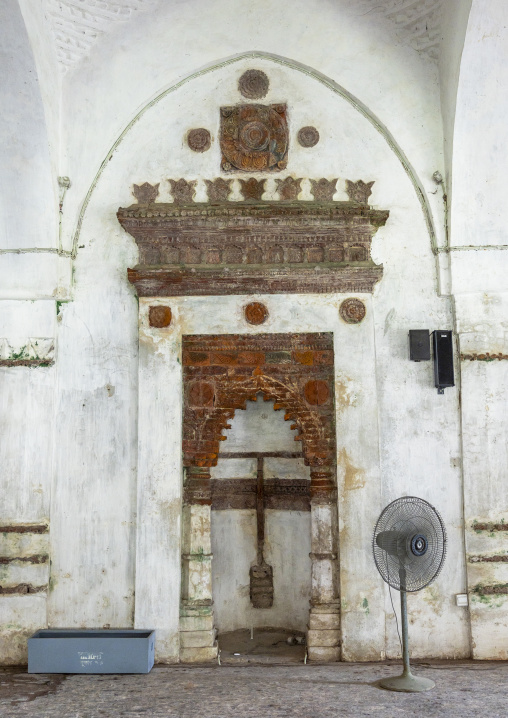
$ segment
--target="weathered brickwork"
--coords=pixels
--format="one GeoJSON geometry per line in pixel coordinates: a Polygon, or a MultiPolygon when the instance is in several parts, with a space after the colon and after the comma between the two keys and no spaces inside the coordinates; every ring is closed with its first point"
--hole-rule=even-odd
{"type": "Polygon", "coordinates": [[[237,409],[245,409],[247,400],[256,400],[259,393],[267,401],[275,401],[274,409],[285,409],[285,420],[291,420],[299,430],[298,441],[302,441],[305,463],[311,466],[322,466],[331,462],[335,452],[333,408],[333,353],[331,335],[322,334],[290,335],[265,334],[254,336],[225,335],[221,336],[186,336],[183,340],[183,362],[185,397],[184,422],[184,463],[189,466],[213,466],[217,464],[220,442],[227,438],[221,433],[227,428],[237,409]],[[324,401],[316,404],[314,394],[310,393],[311,403],[305,397],[305,388],[309,383],[318,381],[323,386],[330,387],[324,401]],[[196,396],[207,397],[202,406],[196,406],[196,396]],[[213,387],[213,399],[209,396],[213,387]]]}

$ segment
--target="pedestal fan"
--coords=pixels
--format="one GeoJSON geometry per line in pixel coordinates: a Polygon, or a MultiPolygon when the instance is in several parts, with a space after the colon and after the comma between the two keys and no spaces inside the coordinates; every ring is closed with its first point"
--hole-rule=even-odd
{"type": "Polygon", "coordinates": [[[384,581],[400,592],[401,606],[403,673],[399,676],[380,681],[381,687],[391,690],[406,692],[417,692],[429,690],[435,685],[432,680],[415,676],[411,673],[409,657],[408,629],[406,592],[415,592],[429,585],[440,572],[446,555],[446,531],[440,515],[434,507],[423,499],[409,496],[398,499],[387,505],[379,517],[374,530],[373,541],[374,561],[384,581]]]}

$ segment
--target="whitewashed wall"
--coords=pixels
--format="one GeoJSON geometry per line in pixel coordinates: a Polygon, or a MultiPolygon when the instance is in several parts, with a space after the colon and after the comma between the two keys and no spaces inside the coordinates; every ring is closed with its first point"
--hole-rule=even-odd
{"type": "Polygon", "coordinates": [[[464,494],[468,584],[471,606],[472,654],[474,658],[508,658],[508,594],[487,594],[483,587],[508,585],[508,563],[499,559],[493,562],[484,559],[504,556],[508,551],[508,531],[476,531],[474,525],[506,522],[508,515],[508,365],[508,234],[505,209],[505,173],[508,136],[504,118],[506,111],[506,88],[508,84],[508,8],[502,0],[490,0],[486,3],[473,0],[465,40],[458,88],[454,140],[451,218],[451,269],[457,326],[463,358],[461,372],[464,494]]]}
{"type": "MultiPolygon", "coordinates": [[[[416,656],[469,656],[468,611],[455,606],[454,595],[466,590],[462,505],[464,488],[467,520],[507,517],[502,491],[506,481],[505,364],[466,364],[462,387],[464,434],[461,447],[458,388],[435,394],[430,363],[411,364],[406,357],[408,328],[452,328],[456,310],[459,330],[477,338],[461,337],[461,351],[506,351],[503,293],[507,291],[503,250],[452,251],[451,277],[456,303],[438,295],[438,286],[449,287],[448,264],[442,260],[439,284],[430,240],[415,190],[380,131],[385,127],[413,166],[434,216],[439,246],[445,244],[442,199],[430,176],[443,167],[440,91],[436,66],[401,44],[378,17],[357,18],[350,2],[330,2],[246,3],[243,13],[228,0],[198,1],[165,4],[116,30],[60,82],[52,75],[54,65],[44,32],[36,29],[45,18],[40,4],[21,3],[39,74],[48,138],[45,142],[40,108],[31,112],[25,135],[27,148],[35,142],[39,180],[32,172],[13,200],[34,219],[8,233],[6,248],[57,247],[56,177],[48,174],[70,175],[72,184],[64,205],[62,248],[76,251],[77,258],[37,253],[0,254],[1,315],[10,344],[32,337],[57,338],[56,366],[42,369],[1,369],[3,443],[4,521],[50,521],[52,571],[47,609],[48,625],[105,626],[156,625],[160,660],[177,660],[180,576],[181,432],[181,334],[187,333],[251,332],[241,314],[246,297],[171,300],[175,321],[167,331],[147,328],[147,301],[140,302],[141,329],[138,354],[138,304],[125,270],[136,263],[135,242],[122,231],[115,218],[116,207],[130,204],[132,182],[161,182],[161,201],[169,200],[167,178],[203,179],[218,176],[218,105],[239,102],[236,80],[247,67],[263,68],[272,81],[268,101],[288,101],[291,133],[290,163],[284,176],[339,177],[336,199],[345,199],[344,179],[375,180],[372,204],[391,211],[388,223],[374,238],[373,255],[386,271],[373,297],[365,297],[368,315],[360,326],[345,326],[336,313],[342,297],[264,296],[272,317],[262,331],[332,331],[335,335],[342,607],[345,659],[363,660],[396,655],[398,648],[390,602],[369,555],[371,528],[382,506],[403,493],[420,495],[441,509],[449,530],[450,548],[445,569],[435,584],[410,600],[412,650],[416,656]],[[183,143],[186,129],[209,125],[216,144],[206,155],[193,155],[183,143]],[[376,118],[374,125],[320,81],[319,72],[347,90],[376,118]],[[293,141],[297,128],[315,123],[323,139],[314,150],[303,150],[293,141]],[[172,91],[137,121],[112,154],[109,149],[148,101],[170,87],[172,91]],[[488,440],[491,471],[485,478],[485,450],[478,443],[477,407],[484,407],[481,432],[488,440]],[[251,50],[273,53],[273,58],[240,59],[223,68],[219,61],[251,50]],[[86,197],[103,160],[105,165],[85,211],[86,197]],[[485,481],[500,510],[483,502],[485,481]],[[73,300],[56,307],[55,298],[73,300]]],[[[506,244],[501,177],[504,104],[506,6],[499,0],[473,1],[460,70],[451,164],[454,186],[450,240],[452,244],[506,244]]],[[[0,658],[8,663],[24,659],[24,636],[45,621],[45,597],[0,597],[7,611],[0,658]]],[[[505,657],[498,642],[507,625],[503,598],[494,606],[473,606],[473,648],[477,657],[505,657]]],[[[17,24],[12,49],[20,83],[31,70],[14,2],[7,3],[9,21],[17,24]]],[[[441,90],[447,137],[453,121],[455,67],[441,90]]],[[[467,541],[470,553],[505,550],[505,535],[489,550],[471,542],[484,540],[473,532],[467,541]]],[[[477,584],[477,564],[468,564],[469,587],[477,584]]],[[[20,187],[14,168],[1,182],[20,187]]],[[[454,59],[461,44],[450,41],[454,59]]],[[[12,542],[4,552],[21,550],[12,542]]],[[[197,198],[205,198],[200,180],[197,198]]]]}

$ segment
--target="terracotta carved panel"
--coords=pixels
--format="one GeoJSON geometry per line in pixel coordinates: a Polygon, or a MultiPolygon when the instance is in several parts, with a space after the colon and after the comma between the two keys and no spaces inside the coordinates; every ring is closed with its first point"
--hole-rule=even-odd
{"type": "Polygon", "coordinates": [[[286,114],[286,104],[270,105],[248,104],[221,108],[220,145],[222,152],[222,160],[221,167],[223,171],[241,170],[246,171],[275,171],[283,169],[287,166],[288,140],[288,128],[286,114]]]}

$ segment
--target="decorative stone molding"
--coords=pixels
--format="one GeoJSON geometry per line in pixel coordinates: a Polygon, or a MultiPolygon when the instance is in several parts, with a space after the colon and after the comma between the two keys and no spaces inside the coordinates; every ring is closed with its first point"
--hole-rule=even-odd
{"type": "Polygon", "coordinates": [[[281,201],[298,201],[298,195],[301,190],[301,184],[302,178],[295,179],[290,176],[283,180],[277,179],[276,180],[277,187],[279,195],[281,201]]]}
{"type": "Polygon", "coordinates": [[[345,202],[323,203],[297,202],[229,202],[224,204],[192,203],[185,205],[156,203],[148,207],[136,205],[118,211],[119,222],[135,239],[139,248],[139,264],[128,272],[128,278],[136,287],[139,296],[217,295],[259,293],[316,293],[355,292],[370,293],[382,276],[382,266],[375,265],[370,256],[371,240],[377,228],[385,224],[389,213],[345,202]]]}
{"type": "Polygon", "coordinates": [[[207,187],[207,193],[209,201],[213,203],[220,203],[225,202],[228,200],[231,189],[232,180],[226,180],[222,178],[218,178],[214,180],[205,180],[207,187]]]}
{"type": "MultiPolygon", "coordinates": [[[[273,478],[264,480],[265,509],[300,511],[310,511],[310,481],[305,479],[285,479],[273,478]]],[[[256,509],[257,479],[242,479],[211,479],[212,510],[223,510],[256,509]]]]}
{"type": "Polygon", "coordinates": [[[346,179],[346,192],[350,200],[358,203],[368,205],[368,199],[372,193],[372,187],[375,182],[373,181],[366,183],[361,180],[354,182],[346,179]]]}
{"type": "Polygon", "coordinates": [[[254,201],[258,202],[261,201],[264,192],[264,188],[265,180],[257,180],[254,178],[250,178],[247,180],[240,179],[239,181],[242,195],[245,201],[254,201]]]}
{"type": "Polygon", "coordinates": [[[193,202],[195,191],[196,180],[191,181],[187,181],[184,179],[174,180],[169,178],[169,182],[171,187],[171,191],[175,204],[188,204],[193,202]]]}
{"type": "Polygon", "coordinates": [[[312,188],[312,191],[315,201],[320,202],[332,202],[336,189],[337,178],[330,180],[323,178],[319,180],[310,180],[312,188]]]}
{"type": "Polygon", "coordinates": [[[504,360],[508,360],[508,354],[499,353],[495,353],[491,354],[488,352],[484,353],[473,353],[471,354],[461,353],[460,357],[461,361],[474,361],[491,362],[496,360],[500,361],[504,360]]]}
{"type": "Polygon", "coordinates": [[[156,199],[159,194],[159,189],[160,183],[155,184],[157,185],[152,185],[146,182],[141,185],[134,184],[132,193],[136,199],[139,204],[150,204],[154,203],[156,199]]]}

